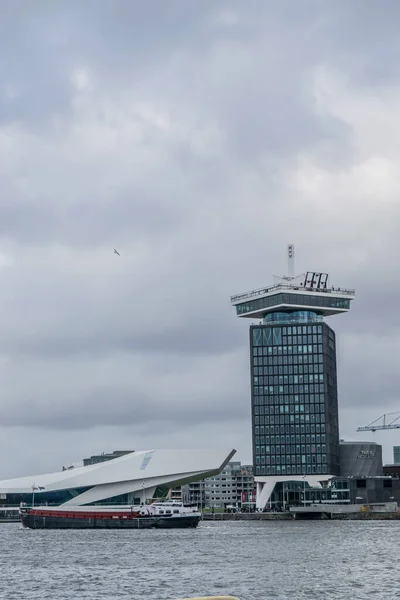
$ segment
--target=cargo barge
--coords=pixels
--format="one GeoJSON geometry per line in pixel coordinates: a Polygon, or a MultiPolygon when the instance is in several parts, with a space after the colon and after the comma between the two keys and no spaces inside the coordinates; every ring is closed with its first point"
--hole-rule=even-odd
{"type": "Polygon", "coordinates": [[[151,529],[196,528],[201,519],[201,513],[192,506],[186,506],[181,502],[168,501],[166,502],[155,502],[148,506],[128,507],[90,506],[66,506],[50,507],[46,506],[30,507],[20,507],[19,511],[21,520],[23,526],[32,529],[151,529]]]}

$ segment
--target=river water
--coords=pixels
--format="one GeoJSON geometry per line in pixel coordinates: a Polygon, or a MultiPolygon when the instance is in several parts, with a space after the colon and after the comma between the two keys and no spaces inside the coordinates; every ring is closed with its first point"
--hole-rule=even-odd
{"type": "Polygon", "coordinates": [[[242,522],[201,523],[196,530],[66,531],[38,531],[23,529],[17,524],[0,524],[0,598],[6,600],[62,600],[66,599],[109,600],[117,599],[150,600],[173,600],[187,596],[227,594],[236,595],[242,600],[362,600],[366,599],[393,600],[400,596],[400,570],[397,566],[400,547],[400,522],[337,521],[305,522],[242,522]]]}

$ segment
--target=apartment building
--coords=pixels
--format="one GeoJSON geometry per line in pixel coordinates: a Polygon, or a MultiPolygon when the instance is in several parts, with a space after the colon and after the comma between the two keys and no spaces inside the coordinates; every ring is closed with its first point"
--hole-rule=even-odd
{"type": "MultiPolygon", "coordinates": [[[[252,465],[243,465],[238,461],[234,461],[227,464],[223,471],[219,475],[197,482],[191,483],[182,487],[181,494],[182,500],[186,502],[196,502],[200,507],[215,508],[225,508],[231,505],[241,507],[243,504],[255,501],[255,489],[252,465]]],[[[178,491],[174,489],[173,494],[175,498],[178,494],[178,491]]]]}

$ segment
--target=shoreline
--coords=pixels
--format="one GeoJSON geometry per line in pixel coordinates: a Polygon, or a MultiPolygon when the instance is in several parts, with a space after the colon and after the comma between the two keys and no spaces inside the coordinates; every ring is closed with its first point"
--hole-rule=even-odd
{"type": "MultiPolygon", "coordinates": [[[[400,511],[396,512],[360,512],[354,513],[346,513],[332,514],[332,518],[300,518],[296,517],[291,513],[216,513],[202,513],[202,521],[212,521],[216,522],[225,521],[289,521],[322,520],[400,520],[400,511]]],[[[0,519],[0,524],[21,523],[20,519],[11,518],[9,519],[0,519]]]]}
{"type": "Polygon", "coordinates": [[[207,513],[203,513],[202,521],[270,521],[277,520],[282,521],[327,520],[400,520],[400,512],[360,512],[355,513],[346,513],[332,514],[332,518],[328,519],[320,519],[316,518],[312,519],[296,518],[290,513],[207,513]]]}

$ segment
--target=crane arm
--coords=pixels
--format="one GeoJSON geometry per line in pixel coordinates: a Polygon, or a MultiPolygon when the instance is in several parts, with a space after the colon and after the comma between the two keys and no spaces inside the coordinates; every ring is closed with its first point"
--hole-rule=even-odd
{"type": "Polygon", "coordinates": [[[383,415],[368,425],[367,426],[359,427],[356,432],[371,431],[387,430],[394,429],[400,429],[400,412],[396,412],[394,413],[388,413],[383,415]]]}

